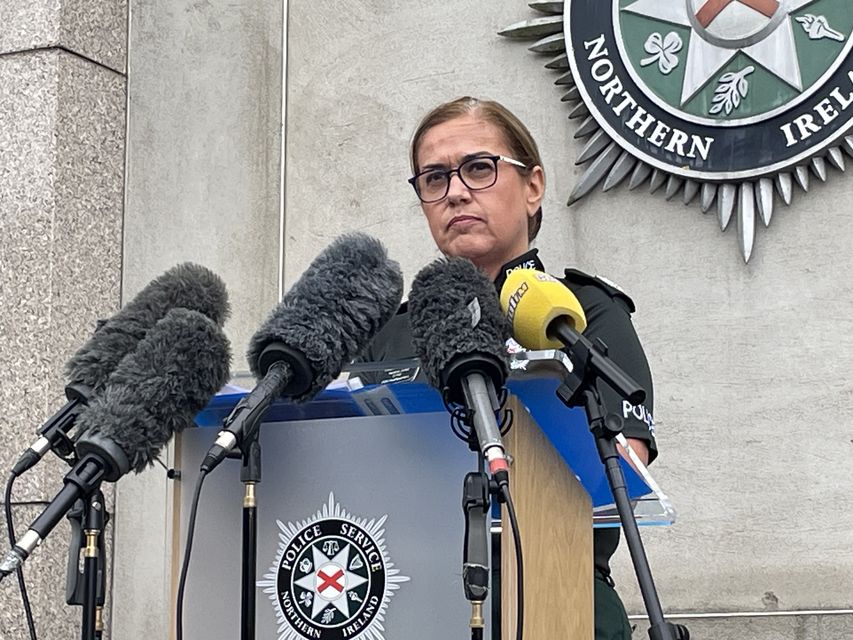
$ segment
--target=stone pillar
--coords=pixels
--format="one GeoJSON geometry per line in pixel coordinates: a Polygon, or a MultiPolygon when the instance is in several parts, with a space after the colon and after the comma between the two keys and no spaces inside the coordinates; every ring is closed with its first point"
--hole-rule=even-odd
{"type": "MultiPolygon", "coordinates": [[[[0,422],[0,466],[4,478],[22,449],[30,444],[38,427],[64,403],[63,365],[91,332],[97,319],[113,313],[120,304],[126,112],[126,5],[125,1],[26,0],[0,4],[0,287],[0,403],[5,418],[0,422]]],[[[34,554],[25,569],[39,639],[74,637],[79,634],[80,610],[66,605],[64,599],[69,527],[63,522],[34,554]]],[[[13,512],[19,535],[60,488],[64,464],[50,455],[40,465],[17,481],[13,495],[13,512]]],[[[5,640],[29,638],[15,579],[9,577],[0,588],[0,636],[5,640]]]]}

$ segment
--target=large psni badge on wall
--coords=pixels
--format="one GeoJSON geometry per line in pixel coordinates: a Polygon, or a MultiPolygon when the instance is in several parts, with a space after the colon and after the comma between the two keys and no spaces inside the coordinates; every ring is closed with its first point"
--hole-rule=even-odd
{"type": "Polygon", "coordinates": [[[341,507],[331,493],[328,502],[313,516],[303,521],[286,523],[278,521],[280,545],[273,566],[257,584],[268,595],[276,614],[279,640],[317,639],[322,640],[384,640],[384,620],[391,597],[400,584],[409,580],[396,569],[387,552],[385,538],[387,516],[369,519],[352,515],[341,507]]]}
{"type": "Polygon", "coordinates": [[[853,157],[853,137],[848,136],[853,116],[853,13],[849,0],[568,0],[560,2],[533,2],[531,7],[549,15],[515,24],[501,32],[504,36],[537,39],[531,50],[556,56],[545,65],[562,73],[556,82],[568,89],[563,99],[573,105],[569,116],[579,121],[576,137],[587,139],[577,163],[588,165],[569,200],[569,205],[603,182],[605,191],[627,181],[631,190],[648,183],[652,192],[663,188],[667,200],[680,195],[686,204],[698,199],[704,213],[715,208],[723,231],[736,216],[740,247],[745,261],[751,257],[757,218],[769,226],[776,197],[790,205],[795,184],[807,192],[811,175],[826,181],[829,164],[844,171],[846,154],[853,157]]]}

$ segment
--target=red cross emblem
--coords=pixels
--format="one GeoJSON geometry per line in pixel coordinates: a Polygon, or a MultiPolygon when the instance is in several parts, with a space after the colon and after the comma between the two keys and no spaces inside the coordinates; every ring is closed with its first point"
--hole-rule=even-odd
{"type": "Polygon", "coordinates": [[[318,570],[317,577],[321,583],[317,588],[317,592],[320,593],[324,592],[327,588],[332,588],[336,590],[340,593],[344,588],[340,581],[344,576],[344,572],[340,569],[332,575],[327,574],[322,570],[318,570]]]}
{"type": "Polygon", "coordinates": [[[701,25],[706,28],[714,21],[725,8],[733,2],[739,2],[761,13],[769,18],[773,16],[779,8],[780,4],[777,0],[707,0],[696,14],[696,18],[701,25]]]}

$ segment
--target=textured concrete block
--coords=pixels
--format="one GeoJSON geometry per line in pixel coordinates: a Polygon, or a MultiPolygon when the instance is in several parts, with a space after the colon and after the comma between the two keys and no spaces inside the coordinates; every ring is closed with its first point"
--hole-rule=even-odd
{"type": "Polygon", "coordinates": [[[162,468],[155,467],[139,475],[132,474],[123,478],[116,486],[117,519],[114,536],[115,552],[112,562],[112,576],[114,587],[111,630],[115,638],[168,638],[172,632],[170,613],[175,605],[174,581],[183,558],[185,540],[173,536],[173,503],[169,492],[192,491],[192,487],[181,485],[168,480],[162,468]]]}
{"type": "MultiPolygon", "coordinates": [[[[3,168],[3,179],[0,183],[0,236],[5,240],[0,245],[0,318],[4,340],[0,341],[0,370],[6,372],[0,381],[0,399],[8,417],[0,427],[4,444],[0,451],[0,468],[9,469],[19,453],[32,440],[36,427],[49,416],[48,412],[57,398],[59,365],[43,349],[52,338],[49,320],[50,288],[50,259],[52,245],[56,173],[54,137],[58,99],[58,53],[44,53],[0,57],[0,163],[3,168]]],[[[39,486],[45,478],[35,471],[20,483],[18,500],[38,500],[46,496],[39,486]]]]}
{"type": "Polygon", "coordinates": [[[84,0],[22,0],[18,2],[5,2],[0,5],[0,53],[16,52],[53,47],[65,48],[121,73],[125,73],[127,45],[127,0],[88,1],[84,0]]]}
{"type": "MultiPolygon", "coordinates": [[[[0,397],[9,417],[0,427],[5,445],[0,451],[0,468],[8,469],[21,450],[33,440],[36,429],[64,403],[64,362],[87,338],[97,319],[114,311],[118,304],[121,245],[124,120],[124,81],[121,76],[62,51],[50,51],[0,57],[0,163],[4,174],[0,186],[0,234],[5,239],[0,248],[0,319],[4,339],[0,345],[0,368],[7,373],[0,384],[0,397]]],[[[58,486],[62,465],[45,462],[18,482],[17,501],[44,500],[52,496],[58,486]]]]}
{"type": "Polygon", "coordinates": [[[93,60],[122,74],[126,72],[127,52],[127,44],[128,4],[127,0],[102,0],[95,2],[91,0],[61,0],[60,45],[93,60]]]}
{"type": "MultiPolygon", "coordinates": [[[[853,234],[853,224],[838,203],[851,199],[853,183],[841,177],[801,198],[796,211],[782,211],[764,235],[760,255],[747,267],[738,261],[734,249],[727,254],[729,237],[706,239],[688,228],[704,222],[666,204],[644,212],[645,224],[632,227],[633,242],[614,254],[615,278],[628,288],[638,302],[637,324],[651,362],[657,388],[655,413],[662,455],[652,470],[679,510],[679,522],[670,530],[645,532],[649,553],[665,604],[680,611],[754,611],[853,607],[853,596],[847,586],[853,574],[853,516],[848,509],[850,480],[845,467],[853,448],[847,425],[853,416],[853,384],[848,373],[853,365],[851,285],[846,275],[853,266],[848,245],[853,234]],[[656,225],[673,233],[672,241],[660,242],[652,238],[656,225]]],[[[586,246],[601,243],[619,224],[621,207],[597,209],[583,216],[586,246]]],[[[641,607],[627,555],[622,549],[617,577],[635,611],[641,607]]]]}
{"type": "Polygon", "coordinates": [[[59,42],[61,5],[61,0],[21,0],[17,2],[0,2],[0,53],[6,53],[54,46],[59,42]]]}
{"type": "Polygon", "coordinates": [[[59,57],[59,100],[57,118],[54,242],[52,260],[51,319],[55,327],[74,327],[75,331],[55,332],[53,346],[57,353],[70,355],[81,346],[90,333],[97,319],[108,317],[118,309],[120,299],[121,280],[126,113],[126,82],[124,77],[92,65],[77,57],[65,54],[59,57]]]}
{"type": "MultiPolygon", "coordinates": [[[[235,369],[247,369],[243,354],[251,336],[279,298],[281,110],[282,2],[274,1],[233,3],[220,0],[205,2],[162,0],[133,2],[131,9],[130,108],[123,292],[125,300],[160,273],[179,262],[190,260],[204,264],[225,278],[234,312],[226,327],[233,346],[235,369]]],[[[168,637],[174,572],[184,545],[171,546],[172,486],[158,468],[120,482],[117,496],[115,637],[168,637]]]]}

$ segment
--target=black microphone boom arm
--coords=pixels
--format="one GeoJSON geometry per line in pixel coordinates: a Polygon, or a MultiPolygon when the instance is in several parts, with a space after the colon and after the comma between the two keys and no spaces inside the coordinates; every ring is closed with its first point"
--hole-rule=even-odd
{"type": "Polygon", "coordinates": [[[548,336],[558,340],[568,347],[570,355],[576,356],[572,359],[576,367],[582,370],[575,375],[576,385],[568,385],[574,395],[583,386],[583,377],[592,374],[600,378],[630,403],[634,405],[642,404],[646,396],[645,390],[606,355],[606,346],[602,342],[598,347],[575,330],[566,316],[559,316],[552,321],[548,328],[548,336]]]}

